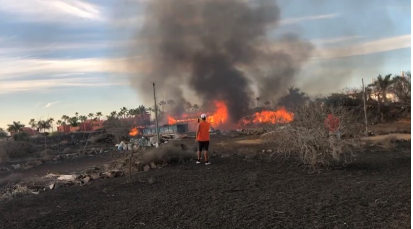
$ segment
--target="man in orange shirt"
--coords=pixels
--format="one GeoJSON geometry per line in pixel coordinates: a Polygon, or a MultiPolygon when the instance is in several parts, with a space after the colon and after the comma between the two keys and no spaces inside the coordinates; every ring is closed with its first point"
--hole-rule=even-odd
{"type": "Polygon", "coordinates": [[[203,114],[201,116],[201,120],[198,124],[197,130],[196,133],[196,140],[198,143],[198,150],[197,154],[198,158],[196,163],[199,164],[201,163],[201,152],[204,151],[205,163],[205,165],[209,165],[211,164],[208,159],[208,152],[210,136],[209,132],[210,128],[210,124],[206,120],[206,116],[207,115],[203,114]]]}

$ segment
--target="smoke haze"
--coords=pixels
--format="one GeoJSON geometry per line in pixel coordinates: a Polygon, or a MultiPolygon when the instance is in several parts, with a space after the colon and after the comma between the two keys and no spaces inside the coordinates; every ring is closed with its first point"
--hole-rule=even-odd
{"type": "MultiPolygon", "coordinates": [[[[192,99],[183,97],[183,90],[193,90],[202,101],[207,103],[214,100],[223,100],[227,105],[231,121],[237,121],[245,115],[255,98],[259,97],[263,100],[274,100],[282,94],[290,85],[303,64],[309,57],[312,49],[312,45],[296,36],[290,34],[277,39],[267,37],[267,32],[276,28],[280,18],[280,9],[274,1],[208,0],[187,0],[155,1],[147,2],[144,14],[145,21],[142,28],[138,33],[135,39],[135,45],[129,51],[131,56],[143,56],[148,66],[144,74],[131,75],[131,81],[133,86],[144,99],[152,99],[152,88],[150,82],[156,81],[158,98],[174,99],[176,103],[182,105],[176,107],[176,112],[182,111],[184,102],[192,99]],[[258,95],[253,92],[253,86],[258,88],[258,95]]],[[[132,60],[128,65],[132,69],[138,64],[132,60]]]]}

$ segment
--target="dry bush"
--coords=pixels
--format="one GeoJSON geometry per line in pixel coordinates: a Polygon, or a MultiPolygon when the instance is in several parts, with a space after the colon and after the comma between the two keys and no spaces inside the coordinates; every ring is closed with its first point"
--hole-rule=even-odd
{"type": "Polygon", "coordinates": [[[170,164],[175,163],[179,163],[192,159],[196,158],[196,153],[191,151],[186,150],[185,151],[181,145],[168,144],[166,145],[161,145],[160,147],[145,151],[142,151],[138,160],[142,163],[145,164],[152,162],[158,163],[162,163],[166,162],[170,164]]]}
{"type": "Polygon", "coordinates": [[[129,139],[129,133],[132,127],[133,126],[125,126],[123,127],[107,128],[106,131],[109,134],[107,135],[113,136],[115,143],[119,143],[120,141],[129,139]]]}
{"type": "Polygon", "coordinates": [[[5,162],[9,160],[10,159],[6,151],[2,148],[0,148],[0,163],[3,162],[5,162]]]}
{"type": "Polygon", "coordinates": [[[33,156],[33,154],[35,154],[37,150],[35,145],[31,143],[27,142],[15,141],[8,141],[4,142],[0,142],[0,148],[4,151],[8,158],[21,158],[33,156]]]}
{"type": "Polygon", "coordinates": [[[65,148],[62,153],[63,154],[70,154],[75,153],[75,150],[74,150],[70,148],[65,148]]]}
{"type": "Polygon", "coordinates": [[[283,153],[289,155],[293,155],[297,154],[303,163],[311,166],[314,168],[321,165],[326,166],[334,164],[341,164],[350,162],[354,158],[353,150],[361,145],[355,137],[359,136],[363,133],[362,128],[361,119],[352,112],[342,107],[332,109],[327,107],[316,101],[310,101],[306,104],[293,109],[294,116],[294,120],[287,125],[275,127],[272,132],[264,137],[267,142],[275,145],[278,153],[283,153]],[[341,134],[341,139],[331,138],[327,129],[324,124],[325,119],[330,112],[340,119],[339,130],[341,134]]]}
{"type": "Polygon", "coordinates": [[[55,156],[57,155],[57,151],[52,150],[48,149],[41,151],[40,154],[41,157],[46,160],[51,159],[55,156]]]}

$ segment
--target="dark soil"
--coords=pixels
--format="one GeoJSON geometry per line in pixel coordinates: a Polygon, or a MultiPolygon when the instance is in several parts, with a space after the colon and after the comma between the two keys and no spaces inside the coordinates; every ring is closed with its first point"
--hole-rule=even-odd
{"type": "Polygon", "coordinates": [[[61,174],[69,173],[93,166],[101,165],[103,163],[113,160],[113,157],[108,153],[96,156],[83,156],[58,162],[50,162],[37,166],[35,166],[29,169],[23,169],[7,171],[0,172],[0,188],[9,182],[17,182],[23,179],[28,177],[39,176],[45,176],[48,172],[57,173],[63,173],[61,174]]]}
{"type": "Polygon", "coordinates": [[[410,143],[398,143],[398,147],[390,152],[379,149],[372,149],[359,154],[357,161],[345,168],[325,170],[309,174],[308,167],[295,165],[293,161],[246,159],[238,155],[223,158],[219,157],[210,159],[213,164],[209,166],[193,164],[177,165],[133,175],[131,180],[125,177],[96,181],[80,187],[73,186],[15,199],[0,204],[0,228],[182,228],[374,228],[410,228],[411,184],[410,143]]]}

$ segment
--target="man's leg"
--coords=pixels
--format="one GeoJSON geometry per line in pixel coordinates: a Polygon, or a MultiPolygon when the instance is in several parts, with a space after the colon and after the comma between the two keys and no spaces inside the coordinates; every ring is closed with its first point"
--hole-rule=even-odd
{"type": "Polygon", "coordinates": [[[205,150],[204,151],[205,162],[209,162],[208,152],[209,151],[205,150]]]}
{"type": "Polygon", "coordinates": [[[201,162],[201,158],[202,144],[199,140],[198,142],[198,147],[197,158],[197,162],[195,163],[200,164],[201,162]]]}
{"type": "Polygon", "coordinates": [[[209,161],[208,153],[209,145],[209,141],[208,141],[206,142],[205,143],[204,148],[205,164],[206,165],[210,165],[211,163],[209,161]]]}

